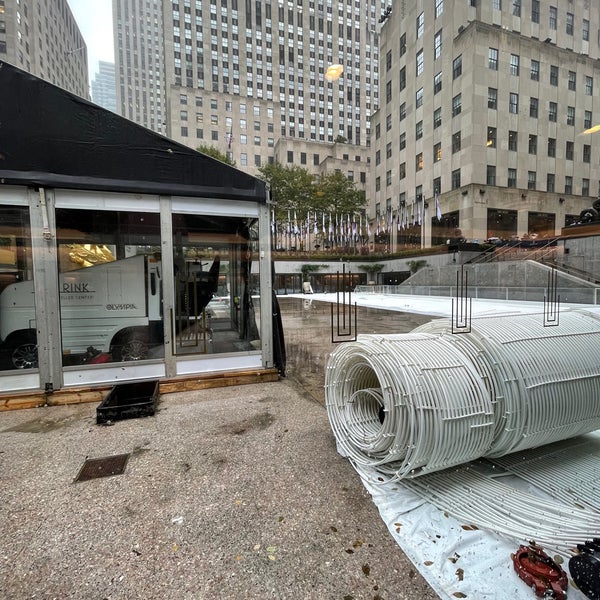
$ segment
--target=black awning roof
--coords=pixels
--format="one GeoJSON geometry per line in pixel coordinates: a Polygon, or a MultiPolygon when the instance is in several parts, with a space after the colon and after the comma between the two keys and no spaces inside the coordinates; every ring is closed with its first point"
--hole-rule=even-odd
{"type": "Polygon", "coordinates": [[[0,183],[47,187],[222,198],[263,202],[267,199],[265,182],[224,163],[165,137],[0,60],[0,183]]]}

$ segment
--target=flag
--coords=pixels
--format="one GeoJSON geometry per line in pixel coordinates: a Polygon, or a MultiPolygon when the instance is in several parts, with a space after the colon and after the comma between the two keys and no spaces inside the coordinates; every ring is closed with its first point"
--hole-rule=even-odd
{"type": "Polygon", "coordinates": [[[438,221],[440,221],[442,217],[441,207],[440,206],[438,193],[436,191],[435,196],[435,203],[436,217],[438,221]]]}
{"type": "Polygon", "coordinates": [[[419,200],[419,203],[417,205],[417,222],[420,226],[421,224],[421,203],[419,200]]]}

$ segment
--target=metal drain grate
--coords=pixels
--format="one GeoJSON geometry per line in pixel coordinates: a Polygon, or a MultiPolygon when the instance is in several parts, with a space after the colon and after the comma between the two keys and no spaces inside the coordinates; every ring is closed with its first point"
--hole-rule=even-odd
{"type": "Polygon", "coordinates": [[[106,457],[86,460],[80,470],[74,482],[80,482],[105,477],[123,474],[127,464],[130,454],[122,454],[106,457]]]}

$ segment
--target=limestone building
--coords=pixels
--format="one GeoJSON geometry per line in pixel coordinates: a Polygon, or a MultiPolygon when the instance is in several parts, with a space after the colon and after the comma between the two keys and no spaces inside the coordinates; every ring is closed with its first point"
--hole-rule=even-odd
{"type": "Polygon", "coordinates": [[[0,60],[4,60],[22,69],[84,98],[89,98],[89,92],[86,45],[66,0],[0,0],[0,60]]]}
{"type": "Polygon", "coordinates": [[[512,238],[517,236],[552,237],[581,214],[599,194],[600,152],[593,136],[582,133],[600,121],[600,52],[598,36],[600,5],[589,0],[420,0],[395,3],[382,29],[380,49],[381,108],[372,118],[373,167],[369,195],[372,213],[395,226],[394,242],[402,246],[409,238],[426,246],[460,235],[479,242],[489,237],[512,238]]]}
{"type": "MultiPolygon", "coordinates": [[[[359,146],[359,151],[348,150],[348,156],[363,155],[371,134],[369,120],[379,103],[379,20],[386,3],[379,0],[334,0],[257,1],[175,0],[171,2],[132,0],[113,0],[116,53],[118,107],[123,115],[191,147],[209,145],[229,154],[239,168],[252,173],[274,158],[276,145],[284,138],[294,164],[299,164],[305,148],[289,149],[293,141],[321,144],[326,150],[312,152],[307,164],[313,165],[314,155],[334,156],[336,139],[359,146]],[[339,79],[330,81],[325,77],[327,68],[335,64],[342,65],[343,72],[339,79]]],[[[366,167],[349,170],[366,173],[366,167]]]]}
{"type": "Polygon", "coordinates": [[[94,78],[91,83],[92,93],[92,100],[97,104],[116,113],[116,99],[115,76],[115,67],[114,63],[103,61],[99,61],[98,66],[98,70],[95,74],[94,78]]]}

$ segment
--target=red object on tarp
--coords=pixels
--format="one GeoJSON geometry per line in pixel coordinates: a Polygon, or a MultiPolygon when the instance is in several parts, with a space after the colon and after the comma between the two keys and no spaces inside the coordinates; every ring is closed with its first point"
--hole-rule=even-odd
{"type": "Polygon", "coordinates": [[[87,361],[88,364],[98,364],[110,362],[112,361],[112,357],[110,354],[106,353],[99,353],[87,361]]]}
{"type": "Polygon", "coordinates": [[[534,590],[536,596],[546,598],[553,598],[557,600],[566,600],[566,593],[568,582],[566,572],[539,547],[533,541],[527,546],[521,545],[515,554],[512,554],[513,565],[519,577],[534,590]]]}

